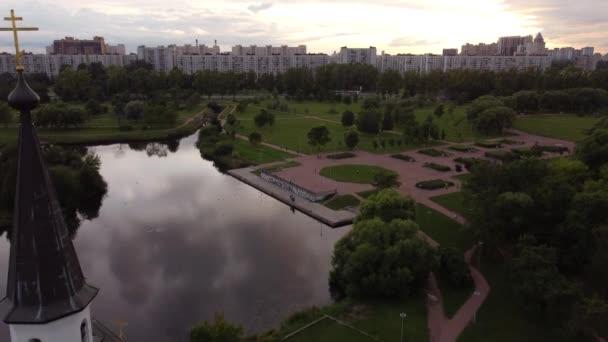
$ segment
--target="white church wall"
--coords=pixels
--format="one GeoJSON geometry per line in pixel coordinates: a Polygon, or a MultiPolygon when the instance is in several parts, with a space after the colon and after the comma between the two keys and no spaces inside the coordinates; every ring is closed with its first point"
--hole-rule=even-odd
{"type": "Polygon", "coordinates": [[[46,324],[15,324],[9,325],[11,342],[31,342],[37,339],[41,342],[93,342],[92,335],[92,330],[90,310],[90,304],[85,309],[80,312],[46,324]],[[81,336],[81,325],[86,319],[86,335],[83,340],[81,336]]]}

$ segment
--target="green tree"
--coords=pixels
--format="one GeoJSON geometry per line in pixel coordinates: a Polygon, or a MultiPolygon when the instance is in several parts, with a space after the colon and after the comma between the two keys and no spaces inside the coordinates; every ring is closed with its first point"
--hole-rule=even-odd
{"type": "Polygon", "coordinates": [[[505,129],[511,127],[515,119],[515,112],[510,108],[503,106],[487,109],[478,115],[473,122],[475,129],[484,134],[502,134],[505,129]]]}
{"type": "Polygon", "coordinates": [[[401,186],[400,185],[399,178],[398,174],[392,172],[382,171],[374,174],[374,185],[379,189],[387,189],[401,186]]]}
{"type": "Polygon", "coordinates": [[[350,130],[345,133],[344,138],[345,145],[350,149],[353,149],[358,145],[359,141],[359,134],[354,130],[350,130]]]}
{"type": "Polygon", "coordinates": [[[258,127],[262,127],[266,125],[273,126],[275,121],[275,115],[272,113],[264,109],[261,109],[259,113],[254,117],[254,122],[258,127]]]}
{"type": "Polygon", "coordinates": [[[370,134],[376,134],[380,131],[380,127],[381,115],[378,111],[374,110],[365,110],[358,115],[356,121],[357,129],[362,132],[370,134]]]}
{"type": "Polygon", "coordinates": [[[576,156],[592,169],[596,169],[608,162],[608,129],[599,128],[601,129],[595,129],[592,134],[586,137],[577,145],[576,156]]]}
{"type": "Polygon", "coordinates": [[[445,109],[443,104],[441,104],[434,110],[434,114],[437,118],[441,118],[445,112],[445,109]]]}
{"type": "Polygon", "coordinates": [[[100,114],[103,112],[103,108],[99,102],[93,99],[91,99],[86,103],[85,108],[88,114],[92,116],[100,114]]]}
{"type": "Polygon", "coordinates": [[[190,342],[240,342],[243,336],[243,329],[242,327],[231,324],[225,320],[224,315],[220,313],[216,313],[212,323],[206,321],[193,327],[190,332],[190,342]]]}
{"type": "Polygon", "coordinates": [[[397,190],[391,189],[387,189],[373,195],[362,204],[358,218],[358,220],[366,220],[374,218],[379,218],[385,222],[389,222],[395,219],[411,220],[415,220],[415,202],[412,198],[402,196],[397,190]]]}
{"type": "Polygon", "coordinates": [[[319,149],[331,141],[330,132],[326,126],[320,126],[311,128],[307,135],[308,139],[308,143],[313,147],[318,146],[319,149]]]}
{"type": "Polygon", "coordinates": [[[249,136],[249,142],[254,145],[257,145],[261,143],[262,141],[262,136],[260,133],[256,132],[252,132],[249,136]]]}
{"type": "Polygon", "coordinates": [[[192,93],[192,95],[188,97],[186,103],[188,107],[189,108],[193,108],[199,105],[201,101],[200,95],[197,93],[192,93]]]}
{"type": "Polygon", "coordinates": [[[599,296],[595,295],[584,299],[575,305],[574,310],[570,324],[570,328],[576,332],[580,333],[589,338],[594,339],[598,336],[601,331],[605,331],[606,326],[606,322],[608,322],[608,302],[599,296]]]}
{"type": "Polygon", "coordinates": [[[0,102],[0,124],[3,124],[5,128],[9,125],[8,124],[12,123],[13,119],[12,109],[4,102],[0,102]]]}
{"type": "Polygon", "coordinates": [[[390,112],[386,112],[388,113],[385,113],[382,123],[382,129],[385,131],[389,131],[393,129],[394,127],[394,123],[392,114],[390,112]]]}
{"type": "Polygon", "coordinates": [[[351,111],[347,110],[342,113],[341,121],[343,126],[345,127],[349,127],[355,124],[355,114],[351,111]]]}
{"type": "Polygon", "coordinates": [[[469,268],[464,259],[464,255],[456,249],[452,247],[440,247],[439,252],[440,264],[439,275],[451,285],[460,288],[469,288],[473,286],[473,282],[469,268]]]}
{"type": "Polygon", "coordinates": [[[398,297],[405,298],[414,292],[424,288],[430,271],[435,266],[437,261],[435,250],[419,237],[417,224],[413,221],[396,219],[388,223],[377,218],[369,220],[358,219],[351,231],[336,244],[332,261],[332,270],[330,274],[330,290],[333,297],[338,299],[346,297],[357,298],[393,298],[398,297]]]}
{"type": "Polygon", "coordinates": [[[145,104],[143,101],[135,100],[136,101],[132,101],[128,102],[124,108],[125,116],[126,114],[127,119],[132,120],[138,121],[138,120],[142,119],[144,112],[145,104]]]}

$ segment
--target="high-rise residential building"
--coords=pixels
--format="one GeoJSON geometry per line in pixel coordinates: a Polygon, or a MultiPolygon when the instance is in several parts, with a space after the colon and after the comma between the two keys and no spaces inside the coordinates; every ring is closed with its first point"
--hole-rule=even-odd
{"type": "Polygon", "coordinates": [[[340,64],[356,64],[354,63],[368,64],[376,66],[377,62],[377,50],[375,47],[363,48],[354,48],[342,47],[336,57],[336,62],[340,64]]]}
{"type": "Polygon", "coordinates": [[[498,54],[498,45],[495,43],[487,44],[483,43],[475,44],[470,44],[468,43],[462,46],[460,55],[467,56],[493,56],[498,54]]]}
{"type": "Polygon", "coordinates": [[[176,65],[175,61],[176,59],[175,49],[175,45],[168,46],[148,47],[142,45],[137,47],[137,58],[150,64],[153,66],[154,70],[164,72],[168,72],[173,69],[176,65]]]}
{"type": "Polygon", "coordinates": [[[264,56],[279,55],[288,56],[299,55],[303,55],[307,54],[307,49],[306,45],[302,45],[291,47],[285,45],[276,47],[270,45],[262,46],[253,45],[249,46],[236,45],[232,47],[232,55],[249,55],[264,56]]]}
{"type": "Polygon", "coordinates": [[[458,55],[458,49],[452,48],[448,49],[443,49],[443,51],[442,55],[445,56],[454,56],[458,55]]]}
{"type": "Polygon", "coordinates": [[[594,54],[594,47],[585,47],[581,49],[581,55],[586,56],[593,56],[594,54]]]}
{"type": "Polygon", "coordinates": [[[103,37],[99,37],[95,36],[92,40],[82,40],[76,39],[72,37],[66,37],[60,40],[55,40],[53,43],[53,53],[58,54],[70,55],[89,54],[95,54],[100,55],[106,53],[106,45],[103,37]]]}
{"type": "Polygon", "coordinates": [[[533,41],[518,46],[517,49],[516,55],[523,56],[538,56],[547,55],[548,53],[544,39],[541,33],[538,33],[533,41]]]}
{"type": "Polygon", "coordinates": [[[106,44],[105,54],[118,55],[125,55],[126,53],[126,49],[124,44],[120,44],[114,45],[116,46],[106,44]]]}
{"type": "Polygon", "coordinates": [[[517,51],[519,46],[525,45],[529,43],[533,43],[533,39],[531,35],[529,36],[516,36],[500,37],[498,41],[497,46],[498,55],[505,56],[511,56],[515,55],[517,51]]]}

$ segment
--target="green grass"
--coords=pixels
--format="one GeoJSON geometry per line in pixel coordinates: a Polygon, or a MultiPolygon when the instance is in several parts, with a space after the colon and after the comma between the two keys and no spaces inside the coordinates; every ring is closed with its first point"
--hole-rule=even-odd
{"type": "Polygon", "coordinates": [[[356,207],[360,204],[360,200],[354,196],[352,195],[344,195],[342,196],[338,196],[331,199],[327,202],[324,205],[329,208],[335,210],[340,210],[344,209],[348,207],[356,207]]]}
{"type": "Polygon", "coordinates": [[[471,230],[448,217],[422,204],[416,203],[416,221],[420,227],[420,229],[441,245],[447,247],[453,247],[463,252],[469,249],[475,242],[474,234],[471,230]]]}
{"type": "MultiPolygon", "coordinates": [[[[347,129],[342,126],[339,119],[327,121],[323,118],[291,113],[287,113],[271,110],[275,115],[275,122],[273,126],[256,127],[253,120],[262,107],[249,105],[245,112],[234,112],[240,122],[237,132],[242,135],[247,136],[253,132],[259,132],[263,137],[264,141],[276,145],[304,153],[311,154],[322,152],[334,152],[347,150],[343,140],[347,129]],[[330,133],[331,142],[320,148],[309,145],[307,135],[310,129],[319,126],[326,126],[330,133]]],[[[355,149],[378,153],[393,153],[422,147],[422,145],[400,145],[395,141],[404,139],[401,134],[384,132],[379,135],[359,134],[360,141],[355,149]],[[373,142],[383,140],[387,143],[383,149],[379,143],[375,149],[373,142]],[[392,138],[395,142],[392,147],[389,143],[392,138]]]]}
{"type": "Polygon", "coordinates": [[[394,173],[394,172],[381,167],[369,165],[346,164],[348,165],[343,165],[328,167],[321,169],[320,174],[325,177],[341,182],[364,184],[373,184],[375,175],[382,172],[387,172],[394,173]]]}
{"type": "Polygon", "coordinates": [[[562,342],[567,341],[566,337],[551,330],[546,322],[524,311],[523,307],[510,296],[509,285],[506,278],[508,272],[503,265],[492,264],[482,259],[481,264],[482,273],[491,286],[491,290],[486,300],[481,307],[476,316],[477,322],[469,326],[457,340],[459,342],[530,342],[547,341],[562,342]]]}
{"type": "MultiPolygon", "coordinates": [[[[349,106],[343,103],[333,102],[305,101],[298,101],[281,99],[282,102],[286,102],[288,105],[290,113],[301,115],[320,117],[339,122],[341,121],[341,115],[345,110],[349,110],[356,114],[360,112],[361,108],[359,103],[351,103],[349,106]],[[331,114],[327,113],[332,109],[338,113],[336,114],[331,114]]],[[[265,108],[269,101],[265,101],[260,105],[265,108]]]]}
{"type": "Polygon", "coordinates": [[[445,313],[448,318],[452,318],[462,306],[470,297],[474,291],[474,287],[466,287],[458,288],[453,286],[446,281],[439,273],[435,273],[437,278],[438,285],[441,290],[443,302],[444,310],[445,313]]]}
{"type": "Polygon", "coordinates": [[[247,141],[239,139],[235,139],[234,146],[235,146],[235,150],[238,154],[240,158],[251,162],[255,164],[264,164],[282,160],[294,157],[292,154],[282,151],[277,150],[263,145],[253,145],[247,141]]]}
{"type": "MultiPolygon", "coordinates": [[[[401,337],[401,322],[400,313],[406,313],[407,317],[404,322],[404,341],[428,341],[428,333],[425,300],[423,295],[419,293],[417,297],[404,300],[380,301],[358,301],[353,303],[349,312],[344,313],[337,318],[383,341],[399,341],[401,337]]],[[[287,341],[318,342],[330,342],[373,341],[373,340],[332,321],[322,321],[319,325],[303,331],[287,341]]]]}
{"type": "MultiPolygon", "coordinates": [[[[37,129],[41,142],[60,144],[100,144],[111,143],[174,139],[192,134],[199,128],[198,124],[192,123],[184,125],[185,117],[192,117],[203,109],[203,104],[194,108],[182,111],[176,127],[170,128],[162,128],[140,129],[144,124],[133,124],[134,129],[130,131],[120,131],[118,128],[118,123],[113,114],[109,113],[91,117],[85,124],[83,128],[67,129],[37,129]]],[[[17,138],[17,127],[10,128],[0,128],[0,145],[15,142],[17,138]]],[[[71,103],[70,106],[81,107],[85,104],[71,103]]]]}
{"type": "MultiPolygon", "coordinates": [[[[464,205],[464,196],[462,192],[456,192],[438,196],[430,198],[434,202],[452,211],[461,215],[466,218],[470,217],[471,211],[464,205]]],[[[461,177],[467,175],[460,175],[461,177]]]]}
{"type": "Polygon", "coordinates": [[[598,122],[598,119],[593,117],[581,117],[573,115],[540,115],[536,116],[530,115],[531,116],[520,117],[515,121],[514,128],[529,133],[547,137],[556,138],[573,141],[579,141],[585,137],[585,130],[590,129],[594,124],[598,122]]]}
{"type": "Polygon", "coordinates": [[[452,113],[448,113],[447,109],[450,105],[446,103],[446,113],[439,118],[432,114],[437,106],[437,104],[430,106],[416,109],[415,114],[418,121],[422,123],[429,115],[433,117],[434,122],[438,125],[440,132],[443,131],[446,133],[446,141],[462,143],[468,141],[473,141],[478,139],[487,137],[473,130],[466,117],[466,112],[469,106],[467,105],[454,106],[454,109],[452,113]]]}

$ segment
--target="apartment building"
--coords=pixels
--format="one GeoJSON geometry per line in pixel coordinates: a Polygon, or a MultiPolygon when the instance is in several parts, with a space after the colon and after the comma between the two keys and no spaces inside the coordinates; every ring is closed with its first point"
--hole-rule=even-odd
{"type": "Polygon", "coordinates": [[[497,44],[497,49],[498,55],[505,56],[511,56],[515,55],[517,51],[519,46],[525,45],[529,43],[533,43],[533,39],[531,35],[527,36],[514,36],[500,37],[497,44]]]}
{"type": "Polygon", "coordinates": [[[461,51],[460,55],[467,56],[493,56],[498,54],[498,44],[496,43],[487,44],[483,43],[475,44],[471,44],[467,43],[461,47],[461,51]]]}
{"type": "Polygon", "coordinates": [[[336,56],[335,61],[340,64],[353,64],[357,63],[375,65],[377,64],[377,50],[375,47],[363,48],[354,48],[342,47],[339,52],[336,56]]]}

